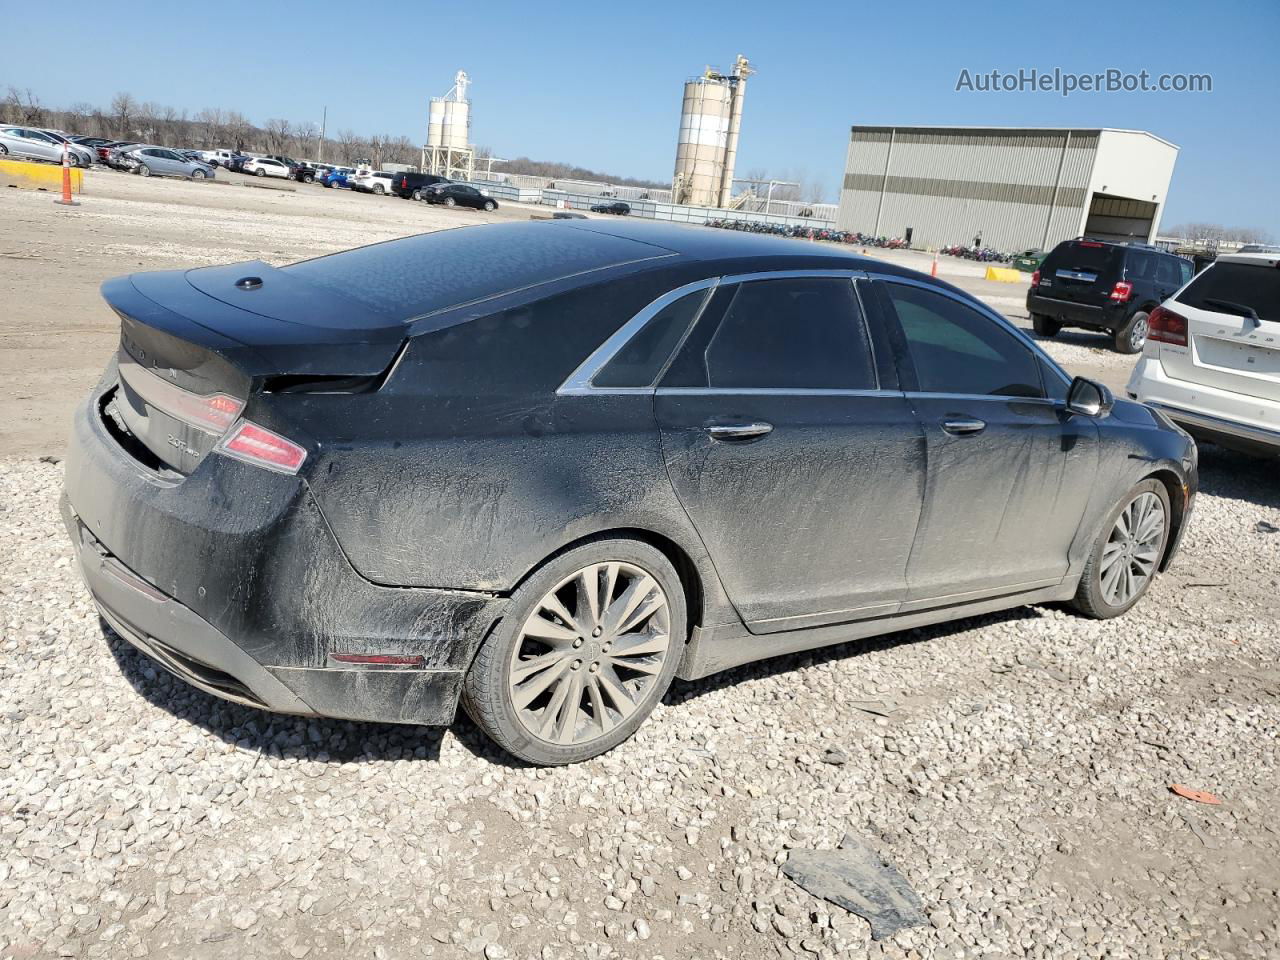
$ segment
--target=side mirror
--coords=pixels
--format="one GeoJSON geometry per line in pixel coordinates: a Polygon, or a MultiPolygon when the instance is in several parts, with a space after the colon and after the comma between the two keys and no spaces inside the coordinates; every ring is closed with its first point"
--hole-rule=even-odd
{"type": "Polygon", "coordinates": [[[1069,413],[1092,417],[1106,417],[1114,407],[1114,395],[1105,385],[1077,375],[1071,383],[1066,402],[1066,408],[1069,413]]]}

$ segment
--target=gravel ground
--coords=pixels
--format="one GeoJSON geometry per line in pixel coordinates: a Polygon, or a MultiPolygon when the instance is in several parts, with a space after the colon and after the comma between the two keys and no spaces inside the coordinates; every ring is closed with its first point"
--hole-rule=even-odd
{"type": "Polygon", "coordinates": [[[1280,526],[1274,466],[1205,447],[1198,510],[1180,558],[1133,613],[1118,621],[1086,621],[1054,607],[1031,608],[775,660],[675,688],[635,738],[605,757],[570,768],[539,770],[511,765],[463,719],[446,731],[274,717],[217,701],[167,676],[102,627],[76,574],[56,513],[61,467],[37,460],[0,460],[0,908],[0,957],[478,957],[493,958],[863,957],[1260,958],[1280,956],[1280,833],[1277,829],[1280,714],[1280,534],[1260,531],[1259,520],[1280,526]],[[836,846],[850,829],[901,870],[926,903],[931,924],[874,944],[865,921],[809,897],[779,874],[789,848],[836,846]],[[1174,781],[1220,794],[1221,806],[1204,806],[1169,793],[1174,781]]]}

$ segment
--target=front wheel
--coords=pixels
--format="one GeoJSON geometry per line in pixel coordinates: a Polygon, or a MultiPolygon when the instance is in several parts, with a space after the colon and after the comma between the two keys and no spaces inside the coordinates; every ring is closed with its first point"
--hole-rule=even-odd
{"type": "Polygon", "coordinates": [[[483,209],[487,212],[491,212],[496,209],[496,204],[492,201],[486,201],[483,206],[483,209]]]}
{"type": "Polygon", "coordinates": [[[1171,512],[1168,494],[1161,481],[1148,478],[1131,489],[1107,517],[1086,563],[1073,604],[1078,611],[1088,616],[1101,619],[1119,616],[1128,610],[1143,596],[1154,580],[1168,542],[1171,512]]]}
{"type": "Polygon", "coordinates": [[[456,206],[456,200],[454,197],[450,196],[443,201],[445,206],[451,207],[456,206]]]}
{"type": "Polygon", "coordinates": [[[1149,313],[1140,310],[1134,313],[1129,319],[1115,334],[1114,342],[1116,351],[1123,354],[1135,354],[1141,352],[1146,341],[1149,329],[1149,313]]]}
{"type": "Polygon", "coordinates": [[[579,546],[549,561],[512,594],[506,614],[482,645],[464,681],[463,704],[469,715],[498,745],[519,758],[542,766],[579,762],[608,751],[632,735],[665,694],[683,652],[686,630],[685,591],[673,566],[661,552],[646,543],[625,539],[601,539],[579,546]]]}
{"type": "Polygon", "coordinates": [[[1063,324],[1047,315],[1036,313],[1032,313],[1031,318],[1034,331],[1038,336],[1046,338],[1054,338],[1060,331],[1063,324]]]}
{"type": "Polygon", "coordinates": [[[193,170],[191,175],[192,179],[201,180],[206,178],[206,174],[203,170],[199,169],[193,170]]]}

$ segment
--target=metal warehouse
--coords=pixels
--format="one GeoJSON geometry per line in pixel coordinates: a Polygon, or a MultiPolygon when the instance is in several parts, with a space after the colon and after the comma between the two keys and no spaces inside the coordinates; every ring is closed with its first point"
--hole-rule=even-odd
{"type": "Polygon", "coordinates": [[[914,246],[969,245],[980,236],[982,245],[1008,251],[1031,248],[1048,249],[1061,240],[1086,235],[1106,240],[1150,242],[1156,234],[1179,147],[1148,132],[1113,129],[986,128],[871,126],[854,125],[836,222],[839,229],[888,236],[908,236],[914,246]]]}

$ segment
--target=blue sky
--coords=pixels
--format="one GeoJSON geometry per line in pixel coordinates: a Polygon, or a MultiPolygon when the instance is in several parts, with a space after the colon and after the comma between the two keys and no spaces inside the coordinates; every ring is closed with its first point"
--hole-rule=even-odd
{"type": "Polygon", "coordinates": [[[700,3],[483,3],[273,4],[69,3],[66,18],[56,16],[57,5],[0,0],[5,34],[40,42],[8,44],[0,63],[0,86],[31,87],[49,106],[84,101],[106,104],[117,90],[192,111],[209,105],[242,111],[258,124],[270,117],[317,121],[327,104],[330,128],[425,137],[426,100],[445,93],[459,67],[472,76],[473,138],[500,155],[571,161],[618,175],[670,178],[683,79],[709,63],[728,66],[740,51],[758,68],[747,93],[738,168],[824,183],[833,195],[841,176],[850,123],[1099,126],[1147,129],[1181,146],[1164,221],[1204,220],[1262,227],[1280,238],[1277,110],[1280,2],[1160,3],[942,3],[770,2],[700,3]],[[1087,73],[1108,69],[1212,74],[1213,93],[968,93],[954,90],[962,67],[974,73],[1033,68],[1087,73]]]}

